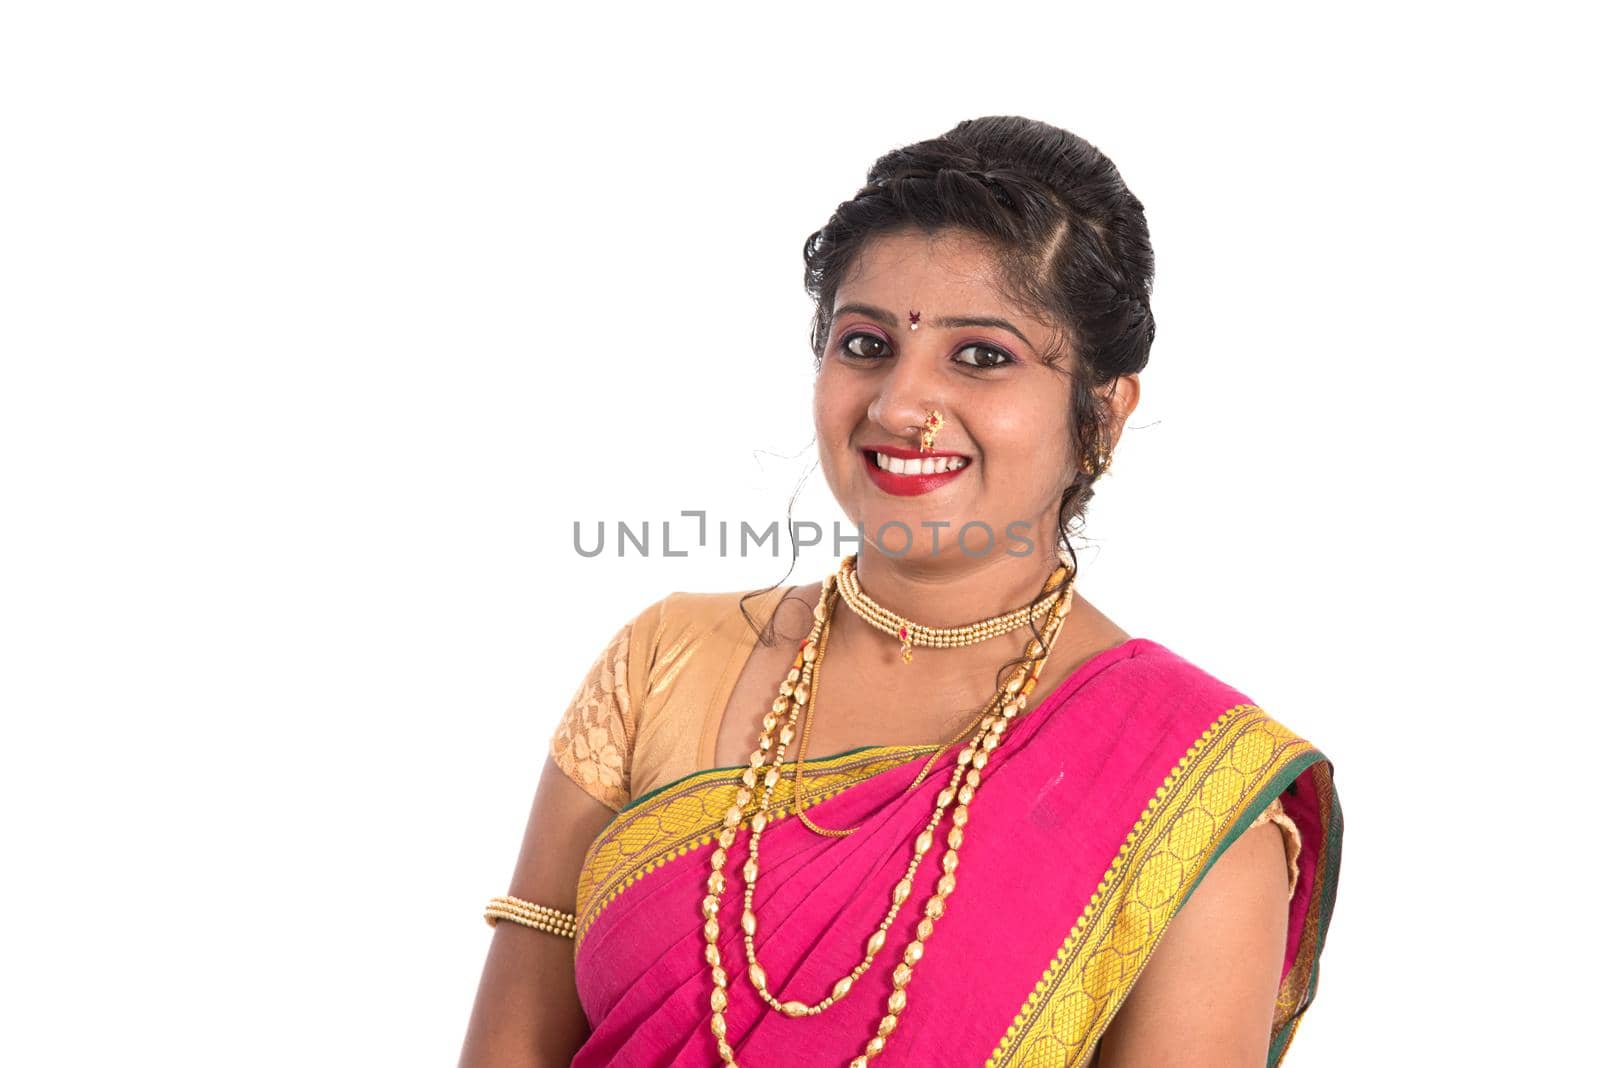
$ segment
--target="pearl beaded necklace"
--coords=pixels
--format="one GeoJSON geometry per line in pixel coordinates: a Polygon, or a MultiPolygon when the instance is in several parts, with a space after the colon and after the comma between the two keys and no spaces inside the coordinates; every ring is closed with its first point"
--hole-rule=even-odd
{"type": "MultiPolygon", "coordinates": [[[[1002,635],[1041,617],[1050,611],[1060,594],[1058,590],[1036,603],[987,619],[956,627],[942,628],[923,626],[892,612],[876,602],[861,589],[859,578],[853,566],[842,566],[836,583],[847,605],[874,628],[900,639],[902,660],[908,664],[912,658],[911,647],[953,648],[968,646],[1002,635]]],[[[854,555],[846,558],[846,565],[853,565],[854,555]]]]}
{"type": "Polygon", "coordinates": [[[968,808],[981,781],[981,772],[1010,722],[1024,709],[1071,606],[1074,581],[1066,567],[1058,567],[1047,582],[1050,616],[1039,641],[1028,644],[1028,664],[1018,666],[995,696],[1001,710],[982,719],[978,732],[959,753],[947,786],[938,794],[932,818],[916,838],[914,853],[906,872],[893,889],[887,914],[867,941],[864,959],[834,984],[829,995],[812,1005],[800,1000],[781,1001],[769,991],[766,973],[756,958],[754,898],[760,837],[768,822],[771,800],[787,747],[794,740],[796,719],[808,701],[820,635],[829,622],[846,580],[853,576],[855,557],[847,555],[837,576],[828,576],[814,614],[814,623],[762,724],[762,732],[711,854],[706,896],[702,899],[706,959],[712,975],[710,1028],[725,1066],[739,1068],[727,1036],[728,977],[718,948],[720,903],[727,884],[724,868],[747,809],[760,789],[759,809],[750,816],[749,856],[743,868],[745,887],[741,924],[751,986],[768,1005],[791,1017],[816,1016],[846,996],[886,946],[889,929],[911,892],[914,876],[952,802],[956,803],[941,862],[943,872],[892,977],[894,987],[875,1035],[848,1068],[863,1068],[883,1050],[906,1005],[906,987],[954,887],[958,852],[968,820],[968,808]],[[786,713],[774,753],[772,732],[786,713]]]}

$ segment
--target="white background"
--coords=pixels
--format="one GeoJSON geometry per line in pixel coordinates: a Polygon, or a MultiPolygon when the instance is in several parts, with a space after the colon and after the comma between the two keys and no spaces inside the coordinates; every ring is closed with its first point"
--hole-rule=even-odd
{"type": "MultiPolygon", "coordinates": [[[[749,589],[785,579],[785,559],[577,557],[572,521],[660,521],[696,507],[717,519],[771,521],[813,460],[801,245],[882,152],[985,113],[1023,114],[1068,127],[1103,148],[1147,207],[1157,256],[1157,339],[1138,411],[1091,513],[1081,589],[1128,630],[1163,642],[1238,687],[1333,757],[1347,821],[1344,869],[1318,996],[1288,1057],[1291,1065],[1568,1063],[1586,1007],[1589,942],[1594,565],[1586,544],[1596,372],[1592,54],[1566,6],[1114,5],[720,8],[535,12],[530,4],[14,4],[0,26],[0,642],[4,829],[0,1059],[9,1064],[453,1064],[488,941],[481,904],[504,889],[550,732],[593,657],[620,623],[669,590],[749,589]]],[[[834,505],[814,471],[795,516],[829,522],[834,505]]],[[[786,581],[817,579],[833,559],[810,552],[786,581]]]]}

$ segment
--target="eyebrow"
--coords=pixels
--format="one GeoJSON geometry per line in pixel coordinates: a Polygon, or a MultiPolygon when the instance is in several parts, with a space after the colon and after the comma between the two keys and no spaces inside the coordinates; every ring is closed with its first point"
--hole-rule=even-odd
{"type": "MultiPolygon", "coordinates": [[[[928,320],[931,325],[943,328],[986,327],[1008,331],[1030,347],[1035,347],[1017,326],[1002,318],[991,316],[947,316],[928,320]]],[[[863,315],[891,329],[897,329],[900,323],[893,314],[877,306],[853,302],[842,305],[835,310],[834,319],[850,313],[863,315]]]]}

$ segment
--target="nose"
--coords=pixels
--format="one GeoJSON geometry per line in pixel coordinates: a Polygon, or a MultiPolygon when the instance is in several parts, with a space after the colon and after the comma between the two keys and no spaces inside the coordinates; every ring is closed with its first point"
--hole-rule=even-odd
{"type": "Polygon", "coordinates": [[[879,391],[868,408],[868,417],[886,433],[915,442],[929,411],[936,408],[948,415],[939,399],[934,379],[934,370],[928,363],[908,355],[901,355],[882,378],[879,391]]]}

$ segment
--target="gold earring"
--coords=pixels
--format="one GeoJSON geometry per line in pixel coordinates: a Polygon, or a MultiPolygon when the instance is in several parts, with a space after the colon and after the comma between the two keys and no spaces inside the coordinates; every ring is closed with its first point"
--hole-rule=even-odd
{"type": "Polygon", "coordinates": [[[936,409],[930,409],[927,416],[922,425],[919,447],[919,451],[924,452],[932,451],[934,445],[934,437],[944,424],[943,415],[936,409]]]}
{"type": "Polygon", "coordinates": [[[1094,458],[1092,462],[1086,455],[1081,462],[1079,467],[1084,473],[1092,475],[1104,475],[1110,470],[1112,456],[1112,451],[1101,444],[1097,442],[1094,449],[1094,458]]]}

